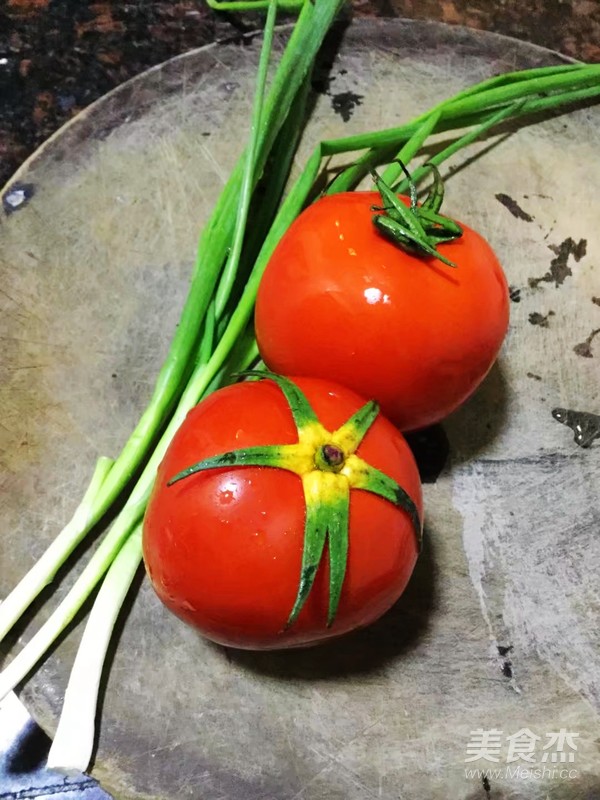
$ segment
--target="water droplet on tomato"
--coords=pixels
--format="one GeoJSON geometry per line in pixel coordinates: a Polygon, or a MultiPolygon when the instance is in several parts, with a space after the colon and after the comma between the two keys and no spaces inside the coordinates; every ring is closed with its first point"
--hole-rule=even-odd
{"type": "Polygon", "coordinates": [[[368,304],[370,305],[380,303],[387,304],[391,304],[391,299],[389,295],[382,292],[379,288],[375,287],[370,287],[365,289],[363,294],[368,304]]]}
{"type": "Polygon", "coordinates": [[[222,505],[227,505],[239,499],[241,488],[239,481],[236,479],[229,477],[220,484],[217,493],[217,501],[222,505]]]}
{"type": "Polygon", "coordinates": [[[381,301],[382,293],[380,289],[376,287],[370,287],[365,289],[363,294],[368,304],[375,304],[381,301]]]}

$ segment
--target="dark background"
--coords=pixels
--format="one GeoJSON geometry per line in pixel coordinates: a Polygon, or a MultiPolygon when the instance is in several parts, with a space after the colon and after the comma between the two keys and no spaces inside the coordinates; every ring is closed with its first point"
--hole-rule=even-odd
{"type": "MultiPolygon", "coordinates": [[[[25,158],[62,124],[91,102],[119,84],[149,67],[188,50],[219,39],[237,36],[258,26],[258,18],[213,12],[202,0],[107,0],[100,2],[85,0],[0,0],[0,186],[5,183],[25,158]]],[[[582,60],[600,62],[600,0],[393,0],[352,0],[354,14],[368,16],[400,16],[423,19],[431,19],[493,31],[540,44],[582,60]]]]}

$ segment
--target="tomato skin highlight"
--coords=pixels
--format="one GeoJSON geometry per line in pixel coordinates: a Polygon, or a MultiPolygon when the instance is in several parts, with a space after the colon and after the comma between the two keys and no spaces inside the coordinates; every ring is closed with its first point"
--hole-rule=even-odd
{"type": "MultiPolygon", "coordinates": [[[[166,482],[181,470],[206,457],[239,448],[269,444],[291,444],[297,441],[297,432],[285,397],[271,380],[237,384],[215,392],[191,411],[173,440],[160,467],[144,522],[143,547],[146,570],[159,597],[170,610],[214,641],[236,648],[272,649],[310,645],[368,624],[385,612],[403,592],[417,559],[417,541],[408,515],[387,500],[361,490],[351,490],[348,566],[336,619],[330,628],[326,627],[328,599],[328,566],[326,557],[316,575],[315,584],[296,622],[284,629],[298,590],[304,534],[305,508],[300,476],[281,469],[249,466],[217,469],[198,473],[168,487],[166,482]]],[[[356,453],[394,479],[408,492],[422,514],[421,486],[415,462],[404,439],[392,424],[379,414],[356,453]]],[[[334,431],[366,402],[350,390],[319,379],[294,379],[313,407],[323,425],[334,431]]]]}
{"type": "Polygon", "coordinates": [[[455,270],[432,258],[410,254],[383,237],[373,226],[371,206],[382,203],[377,192],[351,192],[321,198],[303,212],[285,233],[265,270],[257,296],[255,325],[260,354],[271,371],[287,374],[308,375],[330,379],[378,401],[384,414],[402,430],[415,430],[440,421],[464,402],[475,390],[493,365],[507,330],[509,318],[509,296],[506,278],[491,246],[478,234],[465,225],[462,238],[439,246],[439,251],[458,265],[455,270]]]}

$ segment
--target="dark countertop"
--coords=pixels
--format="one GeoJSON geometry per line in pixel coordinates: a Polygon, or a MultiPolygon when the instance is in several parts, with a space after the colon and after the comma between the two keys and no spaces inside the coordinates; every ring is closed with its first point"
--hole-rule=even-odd
{"type": "MultiPolygon", "coordinates": [[[[185,51],[218,39],[236,36],[253,27],[252,20],[234,15],[214,13],[202,0],[106,0],[99,2],[84,0],[4,0],[0,7],[0,186],[6,181],[27,156],[61,125],[94,100],[124,81],[150,67],[185,51]]],[[[360,15],[395,16],[436,20],[498,32],[546,46],[582,60],[600,62],[600,2],[596,0],[353,0],[354,11],[360,15]]]]}

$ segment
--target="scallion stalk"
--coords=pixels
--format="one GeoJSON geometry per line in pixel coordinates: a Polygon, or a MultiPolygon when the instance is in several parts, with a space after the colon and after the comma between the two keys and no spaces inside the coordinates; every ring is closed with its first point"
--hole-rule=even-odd
{"type": "Polygon", "coordinates": [[[325,140],[321,143],[323,156],[327,156],[364,149],[393,147],[401,136],[405,142],[415,133],[429,114],[441,109],[441,114],[438,130],[440,132],[479,124],[505,106],[525,98],[531,98],[521,108],[515,117],[545,111],[582,100],[600,96],[600,65],[581,64],[575,68],[571,65],[550,68],[550,74],[545,78],[541,78],[539,68],[533,71],[533,78],[528,78],[529,70],[524,70],[521,78],[508,85],[475,91],[476,86],[469,92],[461,92],[417,117],[408,124],[379,131],[373,131],[333,140],[325,140]]]}
{"type": "Polygon", "coordinates": [[[58,569],[80,540],[80,530],[88,528],[94,500],[114,463],[112,459],[101,457],[97,463],[90,483],[70,522],[55,539],[49,547],[8,596],[0,605],[0,641],[21,616],[41,589],[52,582],[58,569]]]}
{"type": "Polygon", "coordinates": [[[72,668],[55,737],[48,755],[47,766],[52,769],[83,772],[88,768],[94,744],[96,709],[103,666],[116,621],[142,559],[142,526],[139,522],[111,564],[101,586],[88,619],[72,668]]]}

